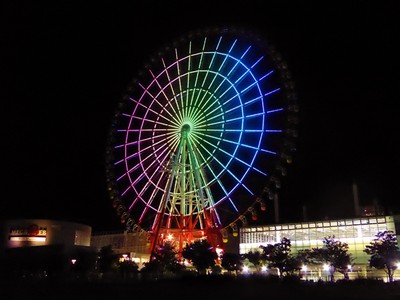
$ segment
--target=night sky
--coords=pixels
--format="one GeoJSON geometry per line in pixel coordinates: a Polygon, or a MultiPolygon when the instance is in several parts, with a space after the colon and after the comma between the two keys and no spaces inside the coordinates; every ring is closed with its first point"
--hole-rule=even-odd
{"type": "Polygon", "coordinates": [[[39,218],[60,219],[85,223],[93,226],[93,230],[123,229],[109,199],[106,186],[104,153],[113,113],[129,83],[143,67],[150,56],[167,43],[190,31],[213,26],[231,26],[257,31],[283,55],[293,75],[300,106],[299,138],[293,164],[289,168],[281,189],[281,222],[302,221],[302,207],[306,206],[308,219],[351,217],[353,212],[352,182],[358,183],[361,205],[371,204],[375,201],[383,205],[387,213],[400,213],[400,202],[398,196],[399,178],[400,46],[400,9],[398,1],[345,1],[341,5],[336,2],[304,1],[247,1],[237,4],[227,1],[196,1],[193,8],[186,7],[188,1],[164,1],[157,3],[150,1],[130,1],[94,1],[89,4],[84,1],[54,1],[50,3],[7,1],[0,6],[0,59],[2,120],[2,196],[0,218],[39,218]]]}

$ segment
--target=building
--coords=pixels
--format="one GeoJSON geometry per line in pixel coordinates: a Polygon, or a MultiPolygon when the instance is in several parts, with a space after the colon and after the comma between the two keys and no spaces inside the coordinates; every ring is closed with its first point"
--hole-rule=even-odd
{"type": "Polygon", "coordinates": [[[91,226],[77,223],[54,220],[40,219],[14,219],[1,222],[0,241],[0,260],[3,267],[2,274],[20,276],[46,276],[51,273],[55,274],[59,274],[71,269],[71,264],[80,263],[96,255],[94,248],[90,247],[90,242],[92,231],[91,226]]]}
{"type": "Polygon", "coordinates": [[[126,231],[122,231],[104,232],[94,233],[91,238],[91,245],[99,251],[102,247],[107,246],[111,246],[113,251],[121,257],[131,260],[138,264],[139,268],[141,268],[145,262],[148,262],[150,258],[150,243],[149,236],[147,232],[143,230],[138,230],[130,232],[126,231]]]}
{"type": "MultiPolygon", "coordinates": [[[[296,254],[299,250],[310,249],[323,246],[323,241],[324,237],[333,236],[340,241],[348,244],[349,248],[349,252],[355,260],[351,268],[350,276],[353,278],[361,277],[365,278],[380,277],[385,278],[385,273],[370,269],[368,261],[370,257],[363,251],[368,244],[375,238],[377,233],[387,230],[399,234],[400,230],[400,215],[388,216],[372,216],[360,217],[349,219],[327,220],[308,222],[266,225],[250,227],[245,227],[240,229],[240,235],[239,250],[240,254],[244,254],[250,251],[261,251],[260,245],[274,244],[280,242],[284,237],[290,239],[292,253],[296,254]]],[[[305,275],[313,279],[319,279],[324,277],[327,273],[323,266],[316,266],[307,270],[305,275]]],[[[395,275],[400,277],[400,273],[395,275]]]]}
{"type": "Polygon", "coordinates": [[[60,221],[41,219],[16,219],[6,221],[1,225],[2,231],[0,234],[1,242],[0,249],[4,249],[24,247],[63,245],[68,251],[78,246],[84,246],[89,247],[92,230],[90,226],[71,222],[60,221]]]}

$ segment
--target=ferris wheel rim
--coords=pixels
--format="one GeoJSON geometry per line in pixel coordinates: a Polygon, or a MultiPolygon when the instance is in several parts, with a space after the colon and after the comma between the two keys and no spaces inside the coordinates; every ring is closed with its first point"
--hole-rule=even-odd
{"type": "MultiPolygon", "coordinates": [[[[240,176],[235,176],[235,174],[226,169],[222,169],[216,174],[207,183],[208,187],[213,185],[220,184],[222,189],[222,185],[217,181],[221,178],[223,174],[230,173],[230,176],[236,179],[236,184],[225,193],[224,198],[219,199],[214,203],[215,207],[218,207],[220,203],[226,201],[242,183],[242,182],[252,168],[254,162],[257,158],[257,153],[262,150],[257,150],[252,157],[250,161],[243,164],[248,165],[248,169],[240,176]]],[[[142,93],[141,97],[145,97],[147,92],[155,85],[159,85],[158,80],[167,73],[171,68],[175,67],[181,63],[185,63],[185,59],[194,59],[195,56],[206,55],[220,55],[228,57],[231,56],[221,52],[216,53],[212,51],[205,51],[201,53],[192,53],[184,58],[179,58],[178,60],[171,63],[165,67],[166,65],[164,61],[163,62],[164,67],[163,72],[153,75],[153,81],[146,86],[142,86],[144,92],[142,93]]],[[[164,147],[164,152],[157,153],[158,156],[157,159],[161,166],[163,163],[167,163],[166,159],[170,156],[177,144],[177,140],[175,136],[175,142],[170,142],[173,146],[164,147]]],[[[158,211],[158,208],[154,207],[145,199],[141,196],[141,192],[135,188],[135,178],[129,178],[131,185],[127,189],[133,189],[138,196],[138,199],[145,205],[146,209],[150,209],[154,211],[158,211]]],[[[145,125],[147,121],[146,117],[149,112],[149,108],[151,108],[153,103],[146,108],[148,108],[145,114],[142,119],[142,122],[139,129],[140,130],[138,142],[140,148],[140,142],[142,138],[145,139],[146,137],[146,130],[148,130],[145,125]]],[[[265,129],[265,114],[271,112],[272,110],[269,111],[264,108],[264,103],[265,102],[261,101],[262,105],[262,113],[259,114],[262,115],[262,128],[259,130],[264,134],[260,134],[258,145],[260,145],[265,137],[264,133],[266,133],[268,129],[265,129]]],[[[146,173],[146,169],[141,165],[142,170],[146,177],[149,182],[150,182],[154,189],[166,192],[165,187],[160,187],[159,183],[153,178],[155,176],[154,173],[150,175],[146,173]]],[[[137,120],[135,113],[138,110],[140,110],[140,102],[142,98],[137,99],[136,101],[134,97],[129,97],[130,101],[137,103],[130,117],[129,126],[134,123],[135,120],[137,120]]],[[[235,153],[239,150],[241,138],[244,133],[246,129],[244,128],[243,121],[245,117],[243,112],[242,119],[242,126],[240,132],[240,137],[233,154],[228,161],[228,166],[235,158],[235,153]]],[[[203,157],[203,161],[202,166],[207,169],[212,160],[214,160],[214,155],[220,148],[215,148],[212,153],[208,153],[208,157],[203,157]]],[[[171,82],[167,82],[167,87],[163,87],[166,89],[169,85],[178,81],[184,80],[187,76],[196,75],[196,71],[190,71],[181,74],[171,82]]],[[[155,128],[156,126],[162,124],[156,130],[160,130],[168,118],[160,114],[164,111],[160,111],[157,119],[158,123],[154,123],[155,128]],[[161,123],[160,119],[164,119],[161,123]]],[[[223,132],[227,131],[224,126],[224,131],[220,130],[220,133],[218,145],[223,142],[223,132]]],[[[275,91],[271,90],[266,92],[260,92],[262,99],[268,95],[268,93],[274,93],[275,91]]],[[[166,111],[173,106],[172,102],[172,98],[170,98],[167,103],[169,103],[169,107],[164,107],[166,111]]],[[[153,136],[153,140],[159,138],[155,129],[152,131],[153,136]]],[[[179,133],[179,125],[175,124],[175,135],[177,136],[179,133]]],[[[188,120],[181,121],[181,128],[184,124],[188,124],[192,125],[188,120]]],[[[125,141],[125,147],[129,147],[128,134],[125,141]]],[[[197,137],[197,142],[201,141],[206,142],[204,139],[197,137]]],[[[143,160],[150,160],[151,155],[143,158],[143,160]]],[[[256,83],[259,78],[257,78],[252,74],[254,80],[256,83]]],[[[129,153],[125,150],[125,157],[129,157],[129,153]]],[[[158,97],[155,96],[153,100],[156,104],[158,97]]],[[[164,129],[166,139],[168,131],[164,129]]],[[[163,94],[163,90],[159,90],[159,94],[163,94]]],[[[212,71],[209,73],[214,73],[218,76],[217,72],[212,71]]],[[[130,166],[126,165],[126,170],[127,168],[129,174],[129,167],[130,166]]],[[[145,153],[139,152],[139,157],[145,153]]],[[[127,190],[126,190],[121,193],[122,197],[127,190]]],[[[194,93],[187,90],[187,94],[194,93]]],[[[169,116],[171,116],[173,112],[169,111],[169,116]]],[[[124,158],[125,165],[128,159],[124,158]]],[[[143,148],[143,151],[147,151],[147,148],[143,148]]],[[[154,146],[153,147],[153,152],[156,152],[154,146]]],[[[236,61],[240,61],[236,57],[235,58],[236,61]]],[[[251,194],[257,199],[255,194],[251,194]]],[[[292,87],[287,90],[293,90],[292,87]]],[[[196,134],[194,131],[193,133],[194,137],[196,134]]],[[[206,152],[206,149],[203,149],[203,152],[206,152]]],[[[235,206],[232,200],[232,206],[235,206]]],[[[206,70],[202,70],[202,72],[206,72],[206,70]]],[[[180,96],[181,99],[185,96],[180,96]]],[[[227,226],[230,224],[223,224],[227,226]]],[[[247,70],[250,69],[246,66],[247,70]]],[[[292,93],[293,95],[293,91],[289,91],[292,93]]],[[[200,144],[198,147],[202,147],[200,144]]],[[[193,128],[196,129],[195,125],[193,128]]],[[[250,193],[252,192],[248,189],[250,193]]],[[[253,205],[255,202],[253,200],[253,205]]],[[[132,206],[128,208],[131,209],[132,206]]],[[[199,72],[197,69],[197,73],[199,72]]],[[[146,68],[149,69],[150,67],[146,68]]]]}

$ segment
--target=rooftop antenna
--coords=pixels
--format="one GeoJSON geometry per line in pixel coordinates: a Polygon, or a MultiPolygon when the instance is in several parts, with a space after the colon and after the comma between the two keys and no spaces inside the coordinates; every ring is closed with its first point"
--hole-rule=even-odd
{"type": "Polygon", "coordinates": [[[277,223],[277,225],[280,221],[279,214],[279,202],[278,193],[275,193],[274,196],[274,200],[275,216],[275,223],[277,223]]]}
{"type": "Polygon", "coordinates": [[[354,208],[355,212],[355,216],[358,217],[360,216],[360,209],[359,200],[358,187],[354,180],[353,182],[352,187],[353,192],[354,208]]]}

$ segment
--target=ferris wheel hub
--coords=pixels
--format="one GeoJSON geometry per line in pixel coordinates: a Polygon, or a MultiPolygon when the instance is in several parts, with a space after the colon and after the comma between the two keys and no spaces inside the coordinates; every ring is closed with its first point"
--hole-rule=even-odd
{"type": "Polygon", "coordinates": [[[188,124],[186,123],[182,125],[181,131],[182,133],[186,132],[184,133],[189,133],[191,129],[191,126],[188,124]]]}

